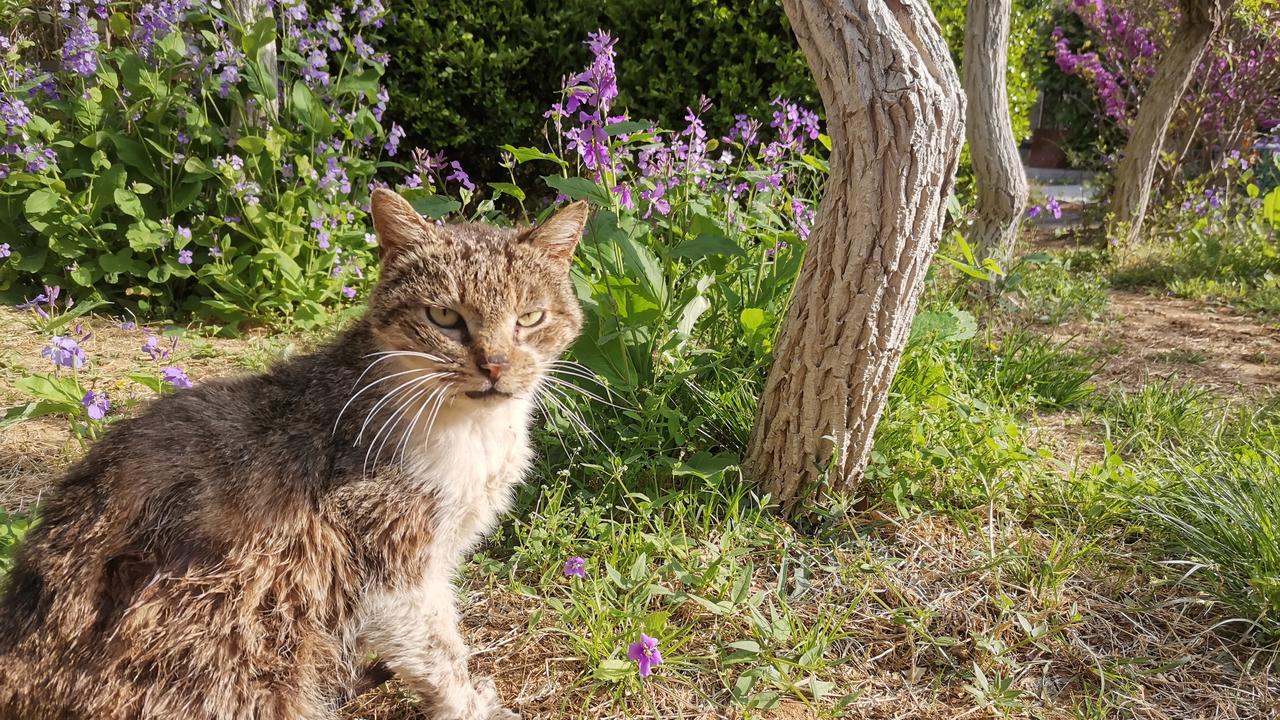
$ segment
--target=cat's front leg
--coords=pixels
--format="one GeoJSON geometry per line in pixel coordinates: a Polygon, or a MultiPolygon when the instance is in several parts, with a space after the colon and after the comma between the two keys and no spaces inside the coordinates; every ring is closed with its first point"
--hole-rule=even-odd
{"type": "Polygon", "coordinates": [[[471,678],[467,665],[470,652],[459,632],[452,588],[448,583],[431,583],[410,591],[386,592],[368,601],[360,640],[362,646],[377,654],[401,681],[433,706],[433,716],[446,720],[516,720],[521,716],[502,706],[495,687],[489,678],[471,678]]]}

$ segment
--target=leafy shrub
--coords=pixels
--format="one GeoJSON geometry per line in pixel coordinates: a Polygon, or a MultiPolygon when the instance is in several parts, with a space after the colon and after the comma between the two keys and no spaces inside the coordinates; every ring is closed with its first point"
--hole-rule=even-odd
{"type": "Polygon", "coordinates": [[[410,139],[449,151],[488,178],[499,173],[493,152],[502,144],[537,145],[544,139],[542,111],[555,99],[559,79],[588,61],[588,53],[580,42],[584,30],[609,27],[628,63],[618,69],[622,100],[636,116],[654,120],[659,126],[674,127],[683,120],[685,108],[702,94],[718,101],[705,118],[713,127],[731,125],[734,113],[762,113],[774,97],[789,97],[811,105],[817,102],[816,88],[779,3],[726,0],[674,3],[651,0],[567,0],[548,4],[501,0],[395,0],[388,5],[396,21],[387,26],[387,49],[391,58],[391,115],[403,124],[410,139]]]}
{"type": "Polygon", "coordinates": [[[384,138],[390,155],[399,139],[379,124],[386,98],[379,84],[385,59],[369,45],[383,21],[380,6],[359,1],[312,18],[299,0],[281,4],[279,20],[268,17],[246,26],[218,8],[221,4],[179,0],[142,4],[104,0],[68,0],[56,16],[25,10],[8,19],[0,49],[7,71],[0,81],[0,96],[6,144],[0,149],[0,223],[17,231],[0,250],[0,289],[28,297],[41,285],[63,285],[66,292],[92,293],[147,314],[193,313],[225,322],[288,317],[304,325],[316,322],[324,308],[354,295],[371,257],[360,213],[384,138]],[[269,47],[278,41],[278,63],[269,47]]]}

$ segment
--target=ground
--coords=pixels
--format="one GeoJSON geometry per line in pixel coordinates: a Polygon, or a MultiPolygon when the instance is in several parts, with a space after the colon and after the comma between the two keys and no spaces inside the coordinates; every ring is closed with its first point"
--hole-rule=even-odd
{"type": "MultiPolygon", "coordinates": [[[[1280,680],[1268,672],[1269,655],[1234,628],[1206,598],[1179,585],[1148,560],[1142,538],[1083,517],[1041,523],[979,507],[970,511],[900,513],[888,508],[846,518],[815,538],[778,519],[759,515],[747,536],[726,530],[720,547],[697,539],[673,545],[664,567],[731,558],[720,570],[724,601],[693,601],[690,581],[656,570],[652,583],[671,598],[669,624],[685,628],[667,649],[670,660],[650,682],[597,683],[583,647],[592,631],[570,627],[571,603],[582,594],[552,570],[518,566],[522,554],[486,550],[470,565],[460,591],[466,633],[475,650],[472,671],[494,677],[504,698],[529,718],[582,717],[781,718],[908,718],[1025,717],[1254,718],[1280,715],[1280,680]],[[778,692],[756,694],[761,711],[726,706],[726,690],[743,679],[742,667],[762,668],[758,684],[778,692]],[[725,645],[741,641],[737,655],[726,655],[725,645]]],[[[1106,290],[1096,317],[1038,324],[1042,335],[1101,359],[1094,380],[1104,392],[1131,392],[1166,377],[1194,385],[1229,402],[1254,400],[1280,386],[1280,332],[1272,319],[1157,293],[1106,290]]],[[[0,435],[0,507],[21,512],[36,505],[42,492],[82,450],[59,417],[17,425],[0,435]]],[[[187,334],[174,357],[194,380],[264,367],[280,355],[306,348],[318,338],[259,334],[228,341],[187,334]]],[[[1103,461],[1105,427],[1086,409],[1045,410],[1028,419],[1033,445],[1064,478],[1103,461]]],[[[0,311],[0,405],[19,404],[16,380],[44,366],[38,352],[46,341],[23,312],[0,311]]],[[[94,316],[86,378],[106,384],[126,371],[155,365],[139,349],[144,335],[104,316],[94,316]]],[[[389,685],[367,693],[344,709],[345,718],[404,720],[421,717],[412,700],[389,685]]],[[[507,538],[527,543],[536,525],[564,522],[553,502],[538,502],[530,518],[515,518],[507,538]]],[[[598,595],[640,593],[640,587],[623,578],[616,589],[592,585],[598,595]]]]}

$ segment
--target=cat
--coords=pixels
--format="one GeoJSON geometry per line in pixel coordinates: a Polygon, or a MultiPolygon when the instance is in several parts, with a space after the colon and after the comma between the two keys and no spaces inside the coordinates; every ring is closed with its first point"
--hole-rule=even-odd
{"type": "Polygon", "coordinates": [[[156,401],[138,417],[118,421],[59,482],[42,509],[41,521],[22,544],[0,600],[0,719],[330,720],[370,674],[389,672],[431,704],[433,719],[498,720],[520,716],[501,705],[492,680],[471,678],[454,603],[453,575],[469,549],[507,509],[532,457],[529,429],[535,398],[550,368],[581,331],[582,315],[570,278],[571,258],[588,218],[585,202],[572,203],[535,228],[514,231],[481,224],[432,225],[395,193],[381,188],[372,194],[370,211],[379,243],[381,273],[365,314],[324,349],[283,362],[264,375],[209,381],[156,401]]]}

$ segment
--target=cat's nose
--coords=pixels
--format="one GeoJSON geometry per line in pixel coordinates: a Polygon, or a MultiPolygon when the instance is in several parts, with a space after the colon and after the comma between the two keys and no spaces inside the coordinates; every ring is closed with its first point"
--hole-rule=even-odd
{"type": "Polygon", "coordinates": [[[490,379],[496,382],[500,376],[509,366],[509,360],[507,355],[503,354],[486,355],[484,361],[479,363],[479,367],[489,375],[490,379]]]}

